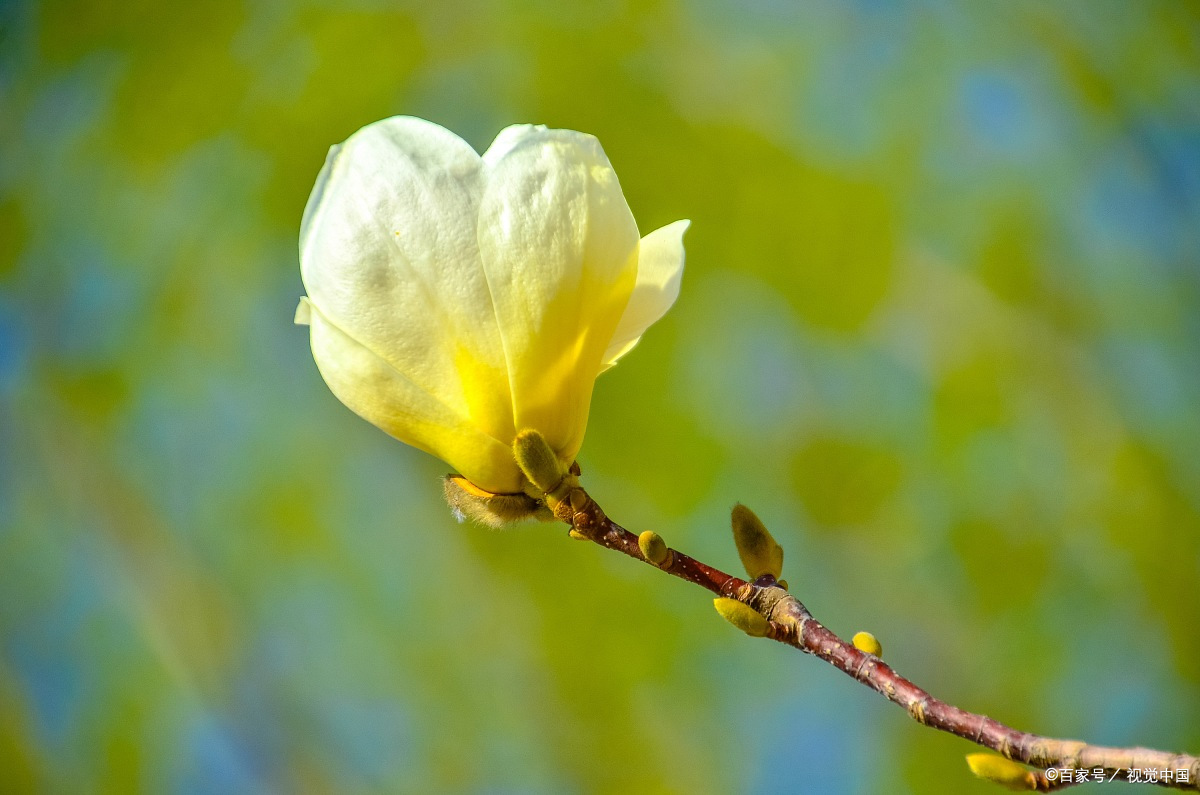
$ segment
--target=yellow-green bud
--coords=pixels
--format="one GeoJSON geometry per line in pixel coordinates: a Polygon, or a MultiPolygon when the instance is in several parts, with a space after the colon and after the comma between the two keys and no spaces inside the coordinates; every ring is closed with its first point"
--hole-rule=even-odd
{"type": "Polygon", "coordinates": [[[513,444],[514,453],[517,464],[528,479],[542,492],[550,492],[557,488],[562,481],[567,471],[541,433],[532,429],[526,429],[517,434],[513,444]]]}
{"type": "Polygon", "coordinates": [[[742,564],[752,580],[768,573],[778,579],[781,573],[783,558],[783,550],[771,535],[759,518],[747,507],[739,503],[733,508],[731,519],[734,538],[742,564]]]}
{"type": "Polygon", "coordinates": [[[1018,763],[998,755],[986,753],[967,754],[966,760],[973,774],[980,778],[990,781],[1015,791],[1031,791],[1037,788],[1036,778],[1033,773],[1018,763]]]}
{"type": "Polygon", "coordinates": [[[766,618],[752,608],[737,600],[723,597],[714,600],[714,605],[718,613],[727,621],[747,634],[756,637],[766,637],[769,633],[769,624],[766,618]]]}
{"type": "Polygon", "coordinates": [[[789,589],[788,583],[786,579],[777,579],[777,585],[785,591],[789,589]]]}
{"type": "Polygon", "coordinates": [[[858,650],[878,657],[882,657],[882,647],[880,643],[874,635],[868,632],[860,631],[853,636],[852,643],[858,650]]]}
{"type": "Polygon", "coordinates": [[[646,560],[657,566],[668,565],[673,556],[671,552],[660,535],[653,531],[645,531],[639,535],[638,540],[639,549],[646,560]]]}
{"type": "Polygon", "coordinates": [[[447,475],[443,481],[444,495],[458,521],[470,519],[492,527],[498,527],[533,517],[544,522],[555,518],[545,504],[526,494],[494,494],[481,489],[460,475],[447,475]]]}

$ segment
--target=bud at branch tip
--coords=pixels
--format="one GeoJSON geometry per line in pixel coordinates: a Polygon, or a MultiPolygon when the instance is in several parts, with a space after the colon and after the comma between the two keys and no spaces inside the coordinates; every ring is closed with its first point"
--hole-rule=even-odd
{"type": "Polygon", "coordinates": [[[734,539],[742,563],[751,580],[768,574],[776,579],[780,578],[783,560],[783,550],[756,515],[747,507],[739,503],[732,509],[731,520],[734,539]]]}

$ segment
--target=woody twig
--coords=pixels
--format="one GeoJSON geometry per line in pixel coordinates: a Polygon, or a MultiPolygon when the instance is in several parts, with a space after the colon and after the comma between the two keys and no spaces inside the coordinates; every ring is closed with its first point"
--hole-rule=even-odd
{"type": "Polygon", "coordinates": [[[783,552],[752,512],[741,505],[734,509],[733,524],[738,551],[751,579],[742,580],[669,547],[653,531],[637,536],[610,519],[583,488],[573,485],[547,497],[556,517],[570,525],[572,537],[587,540],[642,561],[715,593],[719,613],[747,634],[770,638],[817,657],[903,708],[918,723],[958,736],[998,754],[972,754],[967,759],[975,775],[1017,790],[1051,791],[1086,782],[1119,780],[1200,792],[1200,756],[1135,747],[1127,748],[1104,747],[1073,740],[1056,739],[1014,729],[984,715],[973,713],[939,699],[895,671],[878,656],[880,649],[874,638],[862,632],[849,643],[821,624],[778,578],[783,552]]]}

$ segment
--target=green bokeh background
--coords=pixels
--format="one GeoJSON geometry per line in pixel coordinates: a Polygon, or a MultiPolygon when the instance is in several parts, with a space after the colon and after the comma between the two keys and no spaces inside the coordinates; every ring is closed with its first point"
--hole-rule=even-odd
{"type": "Polygon", "coordinates": [[[586,484],[613,516],[728,570],[737,565],[726,522],[735,500],[754,506],[785,546],[791,587],[835,631],[873,630],[900,671],[960,705],[1045,734],[1200,752],[1200,16],[1194,3],[595,2],[133,2],[0,2],[0,790],[7,792],[995,792],[971,778],[961,758],[972,746],[929,730],[820,662],[739,634],[716,616],[706,593],[540,524],[499,532],[453,522],[439,495],[443,465],[390,439],[340,406],[322,383],[291,314],[301,290],[295,245],[301,210],[328,148],[368,122],[400,112],[439,121],[482,150],[505,124],[532,121],[596,133],[609,153],[643,232],[689,216],[688,264],[678,305],[619,367],[599,380],[582,461],[586,484]]]}

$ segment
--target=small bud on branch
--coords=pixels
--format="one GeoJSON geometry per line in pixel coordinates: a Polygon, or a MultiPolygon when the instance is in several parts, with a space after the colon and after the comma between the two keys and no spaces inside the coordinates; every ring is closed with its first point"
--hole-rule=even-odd
{"type": "Polygon", "coordinates": [[[878,657],[882,655],[882,647],[880,643],[874,635],[868,632],[861,631],[852,636],[852,643],[856,648],[865,653],[878,657]]]}

